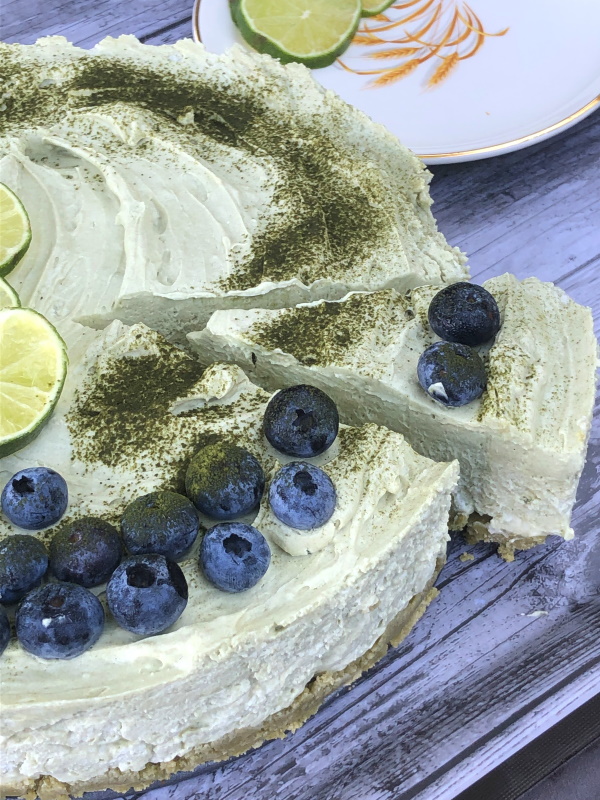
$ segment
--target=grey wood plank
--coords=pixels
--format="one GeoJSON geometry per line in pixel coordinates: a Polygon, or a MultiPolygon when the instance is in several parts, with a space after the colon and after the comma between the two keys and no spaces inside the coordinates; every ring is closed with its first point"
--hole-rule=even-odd
{"type": "MultiPolygon", "coordinates": [[[[502,562],[491,545],[466,546],[459,536],[452,542],[448,563],[438,583],[443,592],[409,637],[355,684],[330,698],[318,714],[296,733],[222,765],[207,765],[186,782],[145,793],[146,800],[232,800],[272,798],[277,793],[281,800],[448,800],[600,688],[600,412],[597,408],[588,461],[581,480],[574,517],[577,539],[566,544],[557,539],[534,551],[520,554],[512,565],[502,562]],[[472,562],[460,561],[464,551],[476,556],[472,562]]],[[[439,225],[449,240],[469,252],[473,277],[479,281],[506,270],[556,281],[577,300],[593,307],[597,326],[600,321],[600,118],[598,112],[569,132],[532,148],[487,161],[435,167],[432,189],[439,225]]],[[[4,0],[0,7],[0,28],[4,40],[30,42],[42,34],[60,33],[87,47],[107,34],[134,33],[150,43],[165,43],[190,34],[191,3],[187,0],[76,1],[4,0]]]]}
{"type": "MultiPolygon", "coordinates": [[[[91,47],[104,37],[130,33],[143,39],[148,37],[154,32],[165,28],[174,23],[183,23],[191,18],[193,0],[129,0],[123,3],[112,0],[95,0],[91,3],[72,0],[43,3],[39,0],[4,0],[0,5],[0,28],[2,39],[9,42],[32,43],[42,35],[62,35],[81,47],[91,47]]],[[[190,24],[186,36],[192,36],[190,24]]]]}
{"type": "Polygon", "coordinates": [[[502,221],[508,228],[520,220],[523,210],[526,215],[534,216],[538,208],[543,208],[544,197],[562,186],[577,188],[589,181],[595,183],[597,177],[594,166],[598,160],[600,148],[600,114],[596,112],[573,128],[554,138],[504,156],[459,164],[438,165],[432,168],[435,174],[433,193],[437,203],[434,210],[447,236],[459,245],[468,240],[471,256],[479,249],[475,235],[480,231],[485,232],[490,224],[495,225],[502,221]],[[526,211],[533,204],[533,214],[526,211]]]}

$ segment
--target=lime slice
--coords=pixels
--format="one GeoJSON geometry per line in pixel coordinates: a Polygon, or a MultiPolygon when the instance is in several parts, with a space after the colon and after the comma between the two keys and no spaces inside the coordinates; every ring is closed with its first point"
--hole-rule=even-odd
{"type": "Polygon", "coordinates": [[[278,58],[284,63],[296,61],[313,68],[328,67],[348,47],[357,29],[361,16],[361,0],[230,0],[231,13],[234,21],[249,44],[261,53],[267,53],[278,58]]]}
{"type": "Polygon", "coordinates": [[[19,307],[21,304],[17,293],[6,281],[0,278],[0,309],[6,308],[19,307]]]}
{"type": "Polygon", "coordinates": [[[31,239],[31,229],[28,215],[18,197],[5,185],[0,182],[0,276],[5,276],[17,265],[28,249],[31,239]]]}
{"type": "Polygon", "coordinates": [[[66,347],[55,328],[40,314],[30,309],[10,308],[0,310],[0,457],[4,457],[28,444],[41,430],[44,424],[48,421],[62,390],[66,374],[68,361],[66,347]]]}
{"type": "Polygon", "coordinates": [[[369,16],[373,16],[383,12],[393,4],[394,0],[362,0],[362,16],[368,17],[369,16]]]}

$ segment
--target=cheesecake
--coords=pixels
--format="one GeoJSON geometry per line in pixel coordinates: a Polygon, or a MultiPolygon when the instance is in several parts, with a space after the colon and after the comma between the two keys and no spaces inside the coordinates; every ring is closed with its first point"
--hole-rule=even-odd
{"type": "MultiPolygon", "coordinates": [[[[199,513],[202,531],[193,549],[180,560],[190,596],[175,624],[155,636],[131,633],[107,610],[105,625],[95,644],[70,661],[38,658],[13,638],[0,658],[0,795],[53,800],[108,789],[126,792],[246,751],[301,725],[335,688],[353,681],[407,634],[435,595],[434,582],[445,560],[449,523],[498,542],[505,556],[555,533],[570,538],[569,518],[589,432],[596,354],[589,313],[549,284],[503,276],[485,284],[501,306],[502,327],[494,343],[479,348],[489,376],[484,397],[463,408],[444,409],[419,388],[415,378],[418,355],[437,339],[427,325],[427,306],[438,289],[468,279],[465,257],[438,233],[430,208],[429,172],[394,136],[315,82],[307,69],[236,48],[220,56],[190,42],[151,48],[126,35],[84,51],[55,36],[29,46],[0,44],[0,74],[3,90],[0,130],[0,180],[19,196],[31,220],[32,245],[9,277],[23,304],[46,316],[66,343],[70,369],[53,415],[33,443],[0,460],[0,482],[30,467],[49,467],[65,479],[70,501],[61,522],[35,534],[45,542],[85,515],[118,526],[132,502],[151,492],[186,492],[186,473],[201,448],[221,442],[248,450],[264,471],[267,485],[259,507],[241,519],[263,534],[271,561],[259,581],[243,592],[221,591],[199,566],[214,519],[199,513]],[[272,391],[303,383],[321,388],[336,401],[343,420],[332,446],[308,460],[336,489],[332,516],[315,527],[300,530],[284,523],[269,500],[280,471],[296,459],[275,449],[263,426],[272,391]]],[[[0,515],[0,539],[21,531],[0,515]]],[[[113,608],[104,584],[93,589],[104,607],[113,608]]]]}
{"type": "MultiPolygon", "coordinates": [[[[324,454],[308,460],[325,471],[336,488],[337,502],[329,522],[309,532],[290,528],[273,515],[266,492],[252,521],[271,547],[271,564],[263,580],[246,592],[227,594],[209,583],[199,568],[197,548],[180,563],[189,585],[189,601],[180,619],[163,634],[143,638],[119,627],[109,615],[98,643],[77,658],[66,661],[35,658],[13,639],[1,659],[1,793],[52,800],[95,790],[141,788],[208,760],[224,759],[298,727],[333,689],[356,678],[408,632],[435,594],[433,583],[445,559],[450,501],[458,476],[458,463],[435,463],[415,453],[400,434],[370,423],[357,427],[342,426],[334,443],[324,454]]],[[[130,327],[115,321],[102,332],[90,332],[72,352],[68,380],[52,419],[34,442],[0,462],[2,482],[24,467],[51,465],[69,484],[70,505],[59,525],[37,534],[47,539],[62,525],[83,515],[97,516],[117,525],[128,502],[152,490],[182,491],[186,462],[205,444],[224,440],[245,447],[261,462],[269,483],[278,468],[294,459],[275,451],[263,434],[262,422],[270,394],[252,384],[239,367],[215,364],[204,369],[197,360],[142,324],[130,327]]],[[[103,585],[94,591],[105,601],[103,585]]],[[[2,535],[11,530],[2,519],[2,535]]],[[[205,529],[215,522],[202,517],[205,529]]]]}
{"type": "Polygon", "coordinates": [[[571,539],[570,517],[586,452],[594,404],[597,349],[590,309],[578,305],[556,286],[531,278],[521,281],[507,273],[482,284],[497,301],[503,323],[493,343],[477,347],[487,367],[487,389],[480,399],[459,408],[446,407],[427,394],[417,382],[417,363],[424,350],[439,339],[428,323],[428,308],[439,287],[424,286],[405,293],[388,290],[372,293],[352,293],[339,302],[319,302],[281,310],[224,311],[215,313],[204,330],[189,335],[190,344],[202,360],[216,359],[241,365],[254,382],[273,390],[291,382],[307,382],[327,390],[337,403],[344,420],[354,425],[372,421],[402,433],[419,453],[436,460],[460,460],[461,478],[453,499],[453,529],[467,527],[472,538],[499,542],[501,555],[511,560],[516,549],[527,549],[553,535],[571,539]]]}
{"type": "Polygon", "coordinates": [[[181,344],[187,331],[202,328],[213,311],[225,308],[284,307],[311,300],[341,298],[350,290],[406,289],[422,284],[442,284],[467,278],[464,256],[439,234],[430,210],[429,173],[421,162],[384,128],[318,85],[307,68],[297,64],[286,65],[237,47],[220,57],[189,41],[158,47],[143,46],[132,36],[104,40],[89,52],[75,47],[61,37],[50,37],[30,46],[0,44],[0,70],[4,108],[0,122],[0,179],[19,196],[29,213],[34,234],[30,250],[10,278],[24,305],[36,308],[73,341],[72,322],[99,329],[115,318],[128,324],[142,322],[181,344]]]}

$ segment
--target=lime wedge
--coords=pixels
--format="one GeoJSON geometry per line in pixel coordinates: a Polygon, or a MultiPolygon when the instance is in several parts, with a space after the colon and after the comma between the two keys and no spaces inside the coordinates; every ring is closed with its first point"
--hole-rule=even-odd
{"type": "Polygon", "coordinates": [[[20,449],[33,440],[48,420],[59,398],[65,379],[68,361],[66,347],[58,332],[42,315],[30,309],[8,308],[0,311],[0,458],[20,449]]]}
{"type": "Polygon", "coordinates": [[[18,307],[21,305],[18,295],[14,289],[4,280],[0,277],[0,309],[18,307]]]}
{"type": "Polygon", "coordinates": [[[5,185],[0,182],[0,276],[6,275],[17,265],[28,249],[31,239],[31,229],[28,215],[18,197],[5,185]]]}
{"type": "Polygon", "coordinates": [[[393,4],[394,0],[362,0],[362,16],[368,17],[369,16],[373,16],[383,12],[393,4]]]}
{"type": "Polygon", "coordinates": [[[329,66],[348,47],[357,29],[361,16],[361,0],[230,0],[231,13],[234,21],[249,44],[261,53],[267,53],[278,58],[284,63],[296,61],[314,69],[329,66]]]}

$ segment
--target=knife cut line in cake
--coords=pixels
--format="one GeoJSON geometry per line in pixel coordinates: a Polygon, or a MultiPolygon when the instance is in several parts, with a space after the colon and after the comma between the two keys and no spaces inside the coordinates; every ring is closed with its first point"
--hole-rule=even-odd
{"type": "Polygon", "coordinates": [[[361,76],[373,76],[366,87],[378,88],[395,83],[425,65],[432,67],[425,84],[428,89],[439,85],[453,73],[460,62],[474,57],[489,37],[502,37],[509,31],[508,27],[493,33],[486,31],[480,18],[467,3],[454,0],[409,0],[391,6],[386,12],[364,20],[353,39],[353,47],[349,54],[350,58],[365,58],[387,63],[379,69],[357,69],[349,65],[346,60],[338,59],[338,64],[345,70],[361,76]]]}

